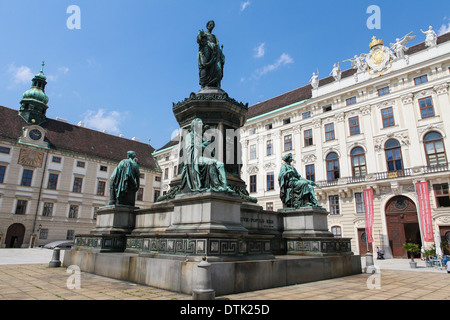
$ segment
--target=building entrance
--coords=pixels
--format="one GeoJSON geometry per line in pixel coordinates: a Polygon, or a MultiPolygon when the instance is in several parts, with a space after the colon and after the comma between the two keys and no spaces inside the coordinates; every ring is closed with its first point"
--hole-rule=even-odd
{"type": "MultiPolygon", "coordinates": [[[[388,231],[389,243],[394,258],[407,258],[408,254],[404,251],[402,247],[404,243],[415,243],[421,246],[421,239],[416,206],[412,200],[404,196],[395,196],[386,204],[385,211],[388,231]]],[[[420,251],[416,256],[420,258],[420,251]]]]}
{"type": "Polygon", "coordinates": [[[15,224],[10,225],[7,231],[5,241],[6,248],[19,248],[22,246],[24,238],[25,231],[25,227],[23,224],[17,223],[13,223],[15,224]]]}

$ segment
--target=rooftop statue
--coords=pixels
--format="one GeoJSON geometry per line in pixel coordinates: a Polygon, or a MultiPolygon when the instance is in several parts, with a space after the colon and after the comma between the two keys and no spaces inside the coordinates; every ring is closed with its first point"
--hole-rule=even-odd
{"type": "Polygon", "coordinates": [[[139,166],[137,162],[136,153],[133,151],[127,151],[127,159],[122,160],[112,173],[110,180],[110,198],[109,205],[123,205],[134,206],[135,204],[136,193],[140,185],[140,175],[139,166]]]}
{"type": "Polygon", "coordinates": [[[218,192],[229,192],[233,193],[234,191],[228,187],[224,163],[221,162],[214,158],[215,150],[211,149],[212,141],[205,139],[204,129],[208,128],[203,126],[203,121],[198,118],[193,120],[190,127],[190,131],[186,138],[185,145],[185,152],[186,156],[184,165],[181,176],[181,190],[187,186],[190,191],[197,192],[213,191],[218,192]]]}
{"type": "Polygon", "coordinates": [[[313,71],[313,74],[309,82],[310,82],[313,89],[317,89],[319,86],[319,77],[318,73],[317,76],[313,71]]]}
{"type": "Polygon", "coordinates": [[[367,55],[367,54],[362,53],[364,54],[358,55],[354,55],[354,57],[350,59],[345,60],[342,62],[348,61],[352,62],[351,63],[352,68],[357,70],[357,72],[362,72],[366,70],[367,69],[367,65],[365,61],[364,61],[367,55]]]}
{"type": "Polygon", "coordinates": [[[332,72],[330,73],[331,77],[332,75],[335,81],[340,81],[341,77],[341,71],[339,65],[338,63],[338,65],[334,64],[332,71],[332,72]]]}
{"type": "Polygon", "coordinates": [[[223,54],[223,45],[221,49],[217,37],[212,32],[215,26],[214,20],[207,23],[207,31],[200,30],[197,36],[197,42],[199,45],[198,57],[199,75],[199,82],[202,88],[209,87],[220,88],[223,75],[223,71],[225,62],[225,58],[223,54]]]}
{"type": "Polygon", "coordinates": [[[321,207],[317,202],[317,200],[315,196],[314,187],[320,188],[315,182],[302,178],[296,169],[290,164],[293,160],[291,152],[283,157],[284,164],[281,167],[278,179],[280,187],[280,197],[284,207],[287,208],[299,208],[312,206],[315,207],[321,207]]]}
{"type": "Polygon", "coordinates": [[[423,31],[421,28],[421,32],[425,34],[426,36],[425,42],[425,46],[428,47],[436,46],[437,44],[437,35],[433,29],[432,26],[429,26],[429,28],[427,31],[423,31]]]}
{"type": "Polygon", "coordinates": [[[390,45],[391,49],[395,52],[397,58],[399,59],[404,58],[406,61],[408,65],[409,63],[409,57],[404,53],[407,51],[406,44],[410,41],[414,40],[416,36],[410,36],[411,32],[410,33],[406,35],[402,38],[401,39],[397,38],[395,43],[391,43],[390,45]]]}

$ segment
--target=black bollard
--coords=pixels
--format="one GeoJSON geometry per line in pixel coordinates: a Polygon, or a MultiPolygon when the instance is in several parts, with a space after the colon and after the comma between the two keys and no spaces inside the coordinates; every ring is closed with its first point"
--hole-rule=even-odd
{"type": "Polygon", "coordinates": [[[60,249],[58,248],[54,248],[53,253],[52,259],[49,263],[49,267],[52,268],[60,267],[61,266],[60,255],[60,249]]]}

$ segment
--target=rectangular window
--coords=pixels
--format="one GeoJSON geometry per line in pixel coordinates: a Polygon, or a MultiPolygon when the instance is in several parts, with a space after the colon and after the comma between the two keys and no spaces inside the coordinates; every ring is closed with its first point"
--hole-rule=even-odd
{"type": "Polygon", "coordinates": [[[284,151],[288,151],[292,150],[292,136],[290,135],[288,135],[284,137],[284,151]]]}
{"type": "Polygon", "coordinates": [[[103,196],[105,195],[106,183],[107,182],[99,180],[98,183],[97,187],[97,191],[96,195],[103,196]]]}
{"type": "Polygon", "coordinates": [[[0,153],[9,154],[10,152],[10,148],[6,147],[0,147],[0,153]]]}
{"type": "Polygon", "coordinates": [[[363,197],[362,193],[359,192],[354,194],[355,199],[356,213],[361,214],[365,213],[364,212],[364,208],[363,197]]]}
{"type": "Polygon", "coordinates": [[[450,202],[449,187],[448,183],[444,183],[442,184],[434,184],[433,187],[435,195],[437,205],[438,209],[440,207],[450,207],[450,202]]]}
{"type": "Polygon", "coordinates": [[[74,240],[74,238],[75,230],[68,230],[67,229],[66,240],[74,240]]]}
{"type": "Polygon", "coordinates": [[[73,192],[81,193],[82,192],[82,188],[83,178],[79,177],[75,177],[74,179],[73,188],[73,192]]]}
{"type": "Polygon", "coordinates": [[[47,239],[48,235],[48,229],[40,229],[39,235],[39,239],[47,239]]]}
{"type": "Polygon", "coordinates": [[[256,145],[251,145],[250,148],[250,160],[252,160],[256,159],[256,145]]]}
{"type": "Polygon", "coordinates": [[[339,201],[339,196],[337,195],[331,195],[329,196],[330,214],[332,215],[336,215],[340,214],[339,201]]]}
{"type": "Polygon", "coordinates": [[[359,120],[358,116],[347,119],[349,122],[350,135],[355,135],[360,133],[359,120]]]}
{"type": "Polygon", "coordinates": [[[334,140],[335,138],[334,127],[334,123],[330,123],[325,125],[325,135],[326,141],[334,140]]]}
{"type": "Polygon", "coordinates": [[[155,181],[160,182],[161,181],[161,177],[159,176],[155,176],[155,181]]]}
{"type": "Polygon", "coordinates": [[[169,168],[165,168],[164,173],[164,178],[165,180],[168,179],[169,175],[169,168]]]}
{"type": "Polygon", "coordinates": [[[427,75],[422,75],[422,76],[414,78],[414,82],[416,86],[417,85],[428,82],[427,75]]]}
{"type": "Polygon", "coordinates": [[[137,191],[136,194],[136,200],[139,201],[143,201],[143,197],[144,189],[140,187],[137,191]]]}
{"type": "Polygon", "coordinates": [[[249,131],[249,135],[254,135],[256,132],[256,128],[250,128],[249,131]]]}
{"type": "Polygon", "coordinates": [[[16,208],[15,213],[16,214],[24,215],[26,213],[27,201],[28,200],[17,200],[16,208]]]}
{"type": "Polygon", "coordinates": [[[176,164],[173,169],[173,177],[177,176],[178,172],[177,171],[178,166],[177,168],[176,164]]]}
{"type": "Polygon", "coordinates": [[[306,119],[311,117],[311,111],[306,111],[308,112],[303,112],[302,115],[302,119],[306,119]]]}
{"type": "Polygon", "coordinates": [[[100,171],[107,172],[107,168],[109,167],[101,165],[100,166],[100,171]]]}
{"type": "Polygon", "coordinates": [[[257,191],[257,178],[256,180],[257,176],[255,175],[251,175],[250,178],[250,192],[253,193],[257,191]]]}
{"type": "Polygon", "coordinates": [[[392,107],[389,107],[381,110],[382,116],[383,127],[385,128],[387,127],[394,126],[395,124],[393,115],[393,111],[392,107]]]}
{"type": "Polygon", "coordinates": [[[32,170],[24,169],[21,184],[23,186],[31,186],[31,184],[32,180],[33,172],[32,170]]]}
{"type": "Polygon", "coordinates": [[[70,205],[69,210],[69,218],[73,219],[77,219],[78,217],[79,206],[77,205],[70,205]]]}
{"type": "MultiPolygon", "coordinates": [[[[155,188],[154,193],[154,202],[156,202],[160,195],[160,190],[156,190],[155,188]]],[[[163,194],[165,194],[164,192],[163,194]]]]}
{"type": "Polygon", "coordinates": [[[305,169],[306,173],[306,179],[311,181],[315,181],[315,169],[314,164],[309,164],[311,165],[306,165],[305,169]]]}
{"type": "Polygon", "coordinates": [[[431,97],[425,97],[427,98],[419,99],[419,103],[421,115],[422,119],[435,116],[434,115],[434,109],[432,99],[431,97]]]}
{"type": "Polygon", "coordinates": [[[349,105],[355,104],[356,102],[356,97],[353,97],[346,99],[346,103],[347,107],[349,105]]]}
{"type": "Polygon", "coordinates": [[[6,167],[4,166],[0,166],[0,183],[3,183],[4,181],[5,174],[6,170],[6,167]]]}
{"type": "Polygon", "coordinates": [[[267,191],[272,190],[274,190],[274,173],[272,172],[268,173],[267,174],[267,191]]]}
{"type": "Polygon", "coordinates": [[[170,155],[165,157],[165,161],[169,161],[170,157],[170,155]]]}
{"type": "Polygon", "coordinates": [[[269,156],[273,154],[273,145],[272,140],[268,140],[266,144],[266,155],[269,156]]]}
{"type": "Polygon", "coordinates": [[[313,145],[313,140],[312,129],[309,129],[304,131],[304,145],[305,147],[313,145]]]}
{"type": "Polygon", "coordinates": [[[266,210],[269,211],[273,211],[273,202],[267,202],[266,205],[266,210]]]}
{"type": "Polygon", "coordinates": [[[323,111],[324,112],[328,112],[332,110],[332,105],[330,104],[322,107],[323,111]]]}
{"type": "Polygon", "coordinates": [[[50,173],[49,176],[48,182],[47,189],[55,190],[57,189],[58,175],[59,174],[50,173]]]}
{"type": "Polygon", "coordinates": [[[265,127],[266,130],[271,130],[273,126],[272,127],[272,123],[268,124],[266,124],[265,127]]]}
{"type": "Polygon", "coordinates": [[[379,96],[385,95],[390,93],[389,88],[390,87],[382,87],[384,88],[377,89],[378,93],[378,97],[379,96]]]}
{"type": "Polygon", "coordinates": [[[85,168],[85,162],[83,161],[77,161],[77,167],[84,168],[85,168]]]}
{"type": "Polygon", "coordinates": [[[44,202],[43,210],[42,215],[43,216],[47,217],[51,217],[53,212],[53,208],[54,204],[50,202],[44,202]]]}
{"type": "Polygon", "coordinates": [[[52,157],[52,162],[57,163],[61,163],[61,157],[55,156],[52,157]]]}
{"type": "Polygon", "coordinates": [[[290,124],[291,122],[290,116],[289,118],[287,118],[283,119],[283,125],[290,124]]]}

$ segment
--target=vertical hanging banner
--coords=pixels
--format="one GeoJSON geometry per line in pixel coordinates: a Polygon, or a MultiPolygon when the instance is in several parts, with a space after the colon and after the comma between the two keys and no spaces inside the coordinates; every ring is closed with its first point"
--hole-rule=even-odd
{"type": "Polygon", "coordinates": [[[431,210],[430,203],[428,187],[428,182],[416,182],[416,190],[418,198],[419,208],[419,216],[421,223],[423,238],[424,241],[430,242],[434,241],[432,226],[431,210]]]}
{"type": "Polygon", "coordinates": [[[373,243],[373,237],[372,233],[373,229],[374,214],[373,199],[373,190],[371,189],[364,189],[363,192],[364,203],[366,222],[366,227],[367,239],[368,243],[373,243]]]}

